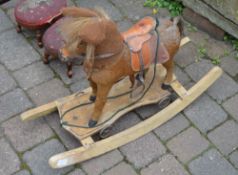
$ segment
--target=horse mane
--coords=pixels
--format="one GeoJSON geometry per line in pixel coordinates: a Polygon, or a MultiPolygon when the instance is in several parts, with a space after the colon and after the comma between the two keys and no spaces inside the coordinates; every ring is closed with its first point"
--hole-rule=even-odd
{"type": "Polygon", "coordinates": [[[64,20],[60,26],[60,31],[64,41],[69,44],[73,44],[74,42],[78,41],[79,37],[80,36],[78,36],[81,30],[86,25],[97,18],[103,20],[103,19],[110,20],[110,18],[106,12],[100,7],[94,7],[96,8],[92,10],[97,13],[97,16],[93,17],[69,17],[64,20]]]}

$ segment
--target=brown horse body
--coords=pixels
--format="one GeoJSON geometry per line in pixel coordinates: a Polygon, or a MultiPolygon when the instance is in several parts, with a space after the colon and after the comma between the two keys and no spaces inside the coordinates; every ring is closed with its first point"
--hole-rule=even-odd
{"type": "MultiPolygon", "coordinates": [[[[92,89],[92,94],[90,98],[91,100],[96,101],[94,107],[89,125],[91,127],[95,126],[100,117],[107,99],[108,94],[115,83],[124,77],[129,76],[132,83],[134,85],[136,71],[132,69],[131,60],[131,51],[127,44],[125,44],[124,40],[127,33],[122,34],[117,30],[117,25],[102,12],[81,8],[72,7],[63,9],[63,15],[72,17],[69,21],[62,26],[62,32],[65,33],[66,43],[65,47],[61,49],[61,53],[62,57],[67,58],[78,55],[87,54],[83,65],[92,89]]],[[[169,58],[166,62],[162,63],[167,70],[167,74],[164,81],[164,84],[168,85],[172,82],[173,68],[173,58],[179,48],[181,35],[176,23],[179,21],[160,20],[160,25],[156,30],[158,31],[160,38],[160,45],[162,42],[163,47],[169,58]]],[[[147,30],[146,25],[143,29],[147,30]]]]}

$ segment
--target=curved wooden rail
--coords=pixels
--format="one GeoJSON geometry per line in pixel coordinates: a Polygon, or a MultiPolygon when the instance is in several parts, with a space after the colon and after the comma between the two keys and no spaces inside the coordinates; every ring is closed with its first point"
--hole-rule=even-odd
{"type": "MultiPolygon", "coordinates": [[[[215,67],[207,74],[196,84],[189,90],[184,93],[184,89],[182,88],[175,89],[176,92],[183,91],[181,93],[183,94],[182,98],[179,98],[163,110],[160,112],[154,115],[150,118],[136,125],[135,126],[108,138],[91,144],[86,147],[82,147],[59,154],[54,156],[50,158],[49,163],[52,168],[61,168],[90,159],[110,151],[128,143],[148,133],[158,127],[172,118],[190,104],[197,98],[217,80],[222,74],[222,70],[218,67],[215,67]]],[[[182,87],[177,81],[175,81],[176,85],[174,86],[172,85],[173,88],[182,87]]]]}

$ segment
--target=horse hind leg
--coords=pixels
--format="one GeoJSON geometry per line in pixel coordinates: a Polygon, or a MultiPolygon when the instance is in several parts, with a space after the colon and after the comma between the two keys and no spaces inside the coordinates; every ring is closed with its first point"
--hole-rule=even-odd
{"type": "Polygon", "coordinates": [[[173,80],[173,73],[174,67],[174,63],[173,59],[169,59],[168,61],[162,64],[165,68],[167,71],[165,78],[162,84],[162,89],[167,90],[171,89],[171,86],[170,85],[173,80]]]}
{"type": "Polygon", "coordinates": [[[96,98],[97,90],[97,84],[91,80],[89,80],[91,88],[92,88],[92,92],[89,98],[90,101],[95,102],[96,98]]]}

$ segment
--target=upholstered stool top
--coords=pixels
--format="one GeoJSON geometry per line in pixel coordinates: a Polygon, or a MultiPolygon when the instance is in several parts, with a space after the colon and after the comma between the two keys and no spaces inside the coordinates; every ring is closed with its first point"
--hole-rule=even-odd
{"type": "Polygon", "coordinates": [[[67,4],[66,0],[19,0],[15,8],[15,17],[17,22],[21,25],[27,28],[36,29],[45,25],[46,24],[50,23],[52,20],[61,15],[61,8],[67,6],[67,4]]]}
{"type": "Polygon", "coordinates": [[[62,47],[64,43],[61,35],[60,32],[59,26],[65,18],[62,18],[57,21],[50,27],[47,29],[43,36],[43,44],[45,48],[46,51],[50,54],[56,56],[58,54],[58,50],[62,47]]]}

